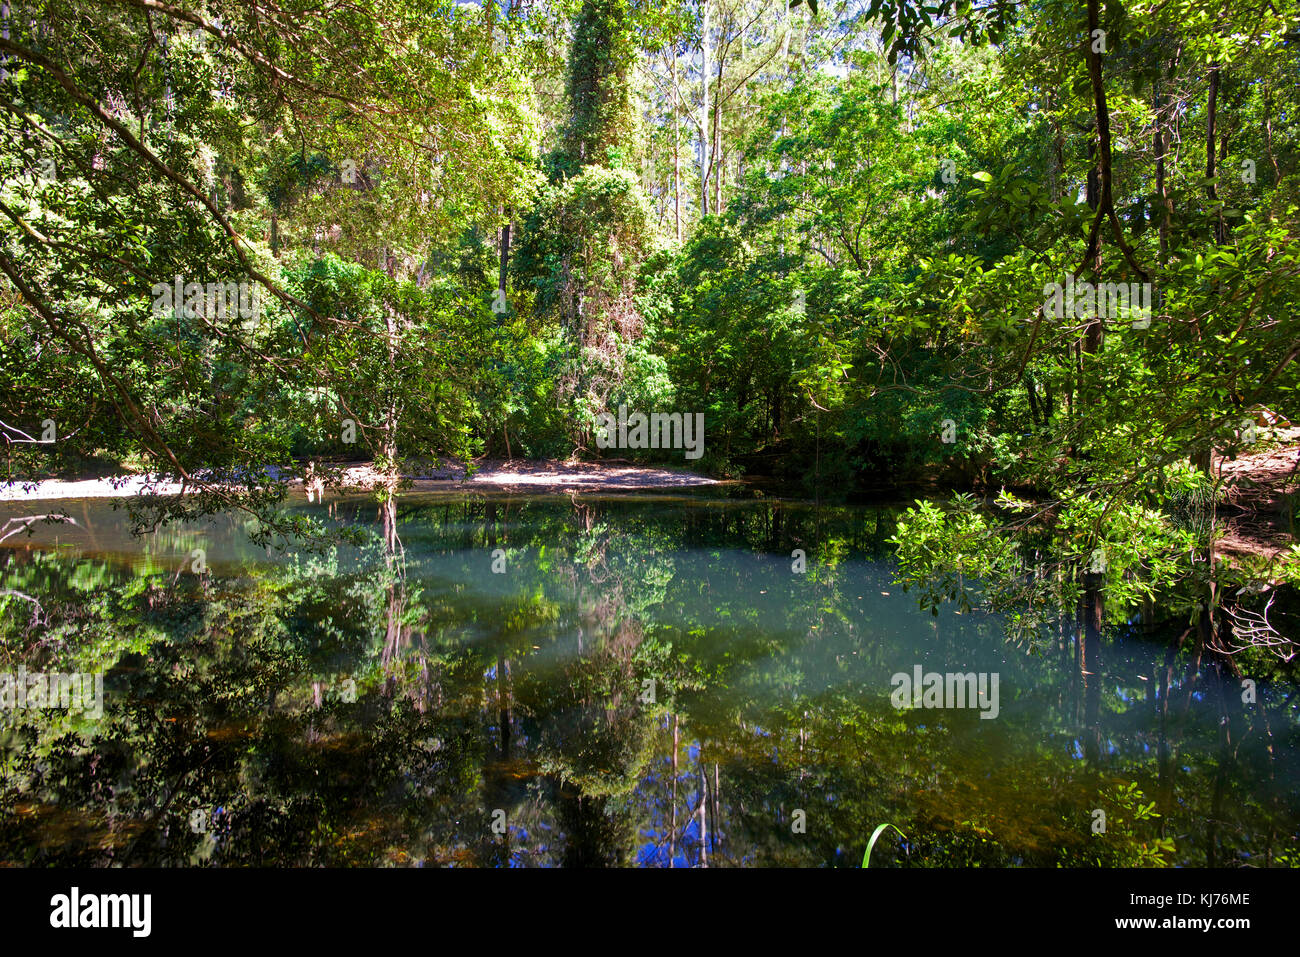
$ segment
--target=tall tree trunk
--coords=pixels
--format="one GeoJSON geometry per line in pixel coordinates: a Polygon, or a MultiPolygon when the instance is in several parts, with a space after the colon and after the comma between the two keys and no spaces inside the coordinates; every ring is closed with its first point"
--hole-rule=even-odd
{"type": "MultiPolygon", "coordinates": [[[[10,9],[8,1],[6,0],[0,4],[0,37],[7,41],[10,39],[9,20],[10,22],[10,9]]],[[[8,55],[0,55],[0,81],[8,77],[7,69],[3,69],[3,65],[8,63],[9,59],[8,55]]]]}
{"type": "Polygon", "coordinates": [[[702,101],[700,117],[701,139],[700,159],[701,181],[701,217],[708,214],[708,176],[711,144],[709,134],[710,115],[709,104],[709,0],[702,0],[701,61],[701,69],[702,101]]]}
{"type": "MultiPolygon", "coordinates": [[[[394,310],[385,304],[384,309],[388,369],[387,400],[384,415],[384,424],[379,450],[383,468],[386,504],[394,508],[393,520],[390,524],[386,542],[390,557],[395,556],[398,543],[395,516],[396,487],[398,480],[396,465],[398,450],[397,434],[399,413],[396,390],[392,384],[395,380],[398,351],[399,324],[394,310]]],[[[396,275],[396,260],[386,247],[380,250],[380,265],[391,279],[396,275]]]]}
{"type": "Polygon", "coordinates": [[[1109,115],[1105,90],[1101,54],[1094,46],[1094,38],[1100,30],[1100,0],[1087,0],[1088,29],[1084,44],[1085,56],[1094,100],[1094,118],[1097,134],[1096,145],[1097,171],[1099,179],[1099,200],[1088,239],[1088,249],[1084,258],[1084,266],[1098,255],[1102,219],[1108,220],[1115,243],[1131,268],[1143,282],[1149,281],[1149,276],[1137,260],[1125,237],[1113,204],[1112,179],[1112,154],[1109,115]]]}
{"type": "Polygon", "coordinates": [[[723,157],[721,121],[724,63],[723,50],[720,46],[717,58],[717,81],[714,96],[712,145],[713,157],[711,164],[714,178],[715,198],[713,207],[715,214],[722,214],[722,204],[723,157]]]}
{"type": "MultiPolygon", "coordinates": [[[[1065,179],[1064,156],[1064,136],[1058,119],[1053,115],[1050,120],[1053,133],[1050,160],[1049,195],[1053,203],[1059,203],[1063,197],[1065,179]]],[[[1051,114],[1053,107],[1053,97],[1049,91],[1046,102],[1047,112],[1051,114]]]]}
{"type": "MultiPolygon", "coordinates": [[[[1099,279],[1102,263],[1100,236],[1096,233],[1100,218],[1104,214],[1102,208],[1102,190],[1100,182],[1098,151],[1096,144],[1090,141],[1088,150],[1089,166],[1085,184],[1085,196],[1087,205],[1094,211],[1094,234],[1090,240],[1088,255],[1079,274],[1086,269],[1092,273],[1094,280],[1099,279]]],[[[1088,320],[1078,344],[1077,365],[1077,387],[1081,410],[1090,404],[1088,381],[1087,356],[1096,355],[1101,349],[1103,338],[1103,327],[1098,315],[1094,313],[1088,320]]]]}
{"type": "MultiPolygon", "coordinates": [[[[1207,195],[1212,206],[1218,205],[1218,194],[1214,178],[1216,174],[1216,135],[1218,96],[1221,76],[1220,67],[1217,63],[1211,66],[1208,81],[1206,151],[1206,163],[1207,195]]],[[[1215,243],[1223,242],[1222,232],[1223,226],[1222,212],[1220,208],[1216,214],[1216,222],[1212,233],[1215,243]]]]}
{"type": "Polygon", "coordinates": [[[1280,171],[1273,148],[1273,140],[1272,119],[1273,107],[1270,87],[1265,80],[1263,91],[1263,99],[1265,126],[1265,142],[1266,154],[1275,174],[1275,183],[1280,177],[1280,171]]]}
{"type": "Polygon", "coordinates": [[[789,50],[790,28],[790,5],[789,0],[785,0],[785,10],[783,43],[782,44],[782,77],[783,81],[789,74],[789,50]]]}
{"type": "Polygon", "coordinates": [[[671,52],[673,136],[673,180],[674,214],[676,241],[680,245],[682,237],[680,181],[680,137],[679,96],[676,49],[671,52]]]}
{"type": "Polygon", "coordinates": [[[510,210],[505,208],[506,221],[501,230],[499,279],[498,288],[503,300],[507,291],[508,265],[511,233],[510,210]]]}
{"type": "MultiPolygon", "coordinates": [[[[1206,147],[1206,185],[1207,197],[1211,206],[1218,205],[1218,195],[1216,186],[1213,180],[1216,174],[1216,136],[1218,97],[1221,74],[1220,67],[1217,63],[1211,66],[1208,79],[1206,147]]],[[[1191,464],[1204,474],[1208,475],[1212,466],[1212,444],[1208,443],[1204,448],[1195,450],[1190,457],[1191,464]]],[[[1211,238],[1216,245],[1222,241],[1222,214],[1220,209],[1216,215],[1216,221],[1211,230],[1211,238]]],[[[1199,322],[1196,327],[1197,338],[1200,339],[1199,322]]]]}

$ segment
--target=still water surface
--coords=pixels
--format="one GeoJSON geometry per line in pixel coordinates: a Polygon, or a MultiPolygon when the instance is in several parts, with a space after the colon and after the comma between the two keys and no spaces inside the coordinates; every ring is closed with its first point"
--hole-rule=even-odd
{"type": "MultiPolygon", "coordinates": [[[[0,671],[103,672],[104,713],[11,708],[0,728],[0,863],[32,865],[859,866],[870,833],[885,821],[901,829],[878,842],[870,866],[1130,865],[1147,863],[1296,866],[1300,815],[1300,720],[1294,684],[1264,679],[1246,706],[1213,663],[1171,646],[1169,631],[1136,625],[1105,636],[1099,704],[1088,709],[1070,616],[1028,641],[1010,639],[1006,620],[986,613],[924,612],[893,582],[894,507],[837,507],[707,494],[540,496],[406,495],[396,510],[401,559],[390,561],[379,544],[340,547],[321,555],[256,547],[244,519],[230,515],[134,538],[125,514],[103,500],[55,502],[76,523],[38,524],[0,549],[0,671]],[[917,671],[985,676],[975,707],[896,707],[898,679],[917,671]]],[[[375,505],[354,500],[312,507],[300,501],[293,508],[325,521],[380,525],[375,505]]],[[[7,504],[0,523],[32,508],[7,504]]]]}

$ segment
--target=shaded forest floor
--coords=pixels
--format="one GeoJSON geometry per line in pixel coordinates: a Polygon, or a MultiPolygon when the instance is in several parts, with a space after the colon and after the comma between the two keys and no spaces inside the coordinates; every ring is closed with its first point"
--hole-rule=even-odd
{"type": "Polygon", "coordinates": [[[1226,519],[1226,530],[1218,545],[1221,552],[1231,555],[1252,555],[1271,558],[1288,549],[1296,540],[1294,530],[1297,504],[1300,500],[1300,427],[1271,430],[1271,440],[1261,450],[1230,459],[1215,455],[1212,467],[1223,482],[1223,499],[1219,510],[1226,519]]]}

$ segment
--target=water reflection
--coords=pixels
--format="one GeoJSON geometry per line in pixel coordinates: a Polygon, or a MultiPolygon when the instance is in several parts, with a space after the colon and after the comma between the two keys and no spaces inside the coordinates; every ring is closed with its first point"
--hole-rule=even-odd
{"type": "Polygon", "coordinates": [[[910,836],[909,846],[878,844],[872,866],[1151,864],[1165,839],[1164,861],[1191,864],[1295,864],[1300,808],[1295,685],[1279,671],[1259,673],[1254,702],[1242,703],[1239,677],[1195,640],[1148,624],[1106,634],[1078,628],[1077,608],[1051,621],[1024,645],[1007,642],[1008,621],[978,612],[925,614],[892,583],[893,509],[813,508],[786,502],[643,496],[547,498],[428,496],[296,507],[321,521],[360,522],[375,530],[370,542],[313,554],[257,549],[235,516],[132,539],[106,502],[68,503],[75,523],[39,524],[0,547],[2,670],[104,671],[107,703],[102,720],[54,710],[12,710],[0,733],[0,860],[21,864],[565,866],[856,865],[874,826],[890,820],[910,836]],[[913,670],[1001,675],[999,717],[984,721],[978,709],[894,709],[890,675],[913,670]],[[793,571],[793,550],[807,552],[806,573],[793,571]]]}

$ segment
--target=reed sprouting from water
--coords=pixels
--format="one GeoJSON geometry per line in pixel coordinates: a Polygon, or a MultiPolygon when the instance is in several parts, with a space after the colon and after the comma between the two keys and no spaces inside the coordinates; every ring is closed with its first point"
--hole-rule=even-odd
{"type": "Polygon", "coordinates": [[[909,839],[899,828],[887,822],[878,826],[872,834],[870,838],[863,857],[862,868],[868,868],[870,856],[876,842],[885,829],[892,828],[902,837],[905,842],[909,839]]]}

